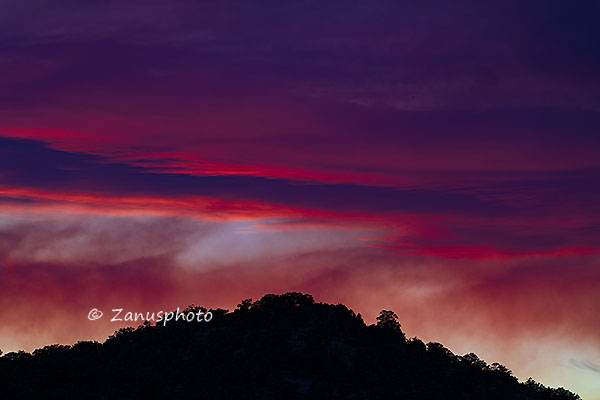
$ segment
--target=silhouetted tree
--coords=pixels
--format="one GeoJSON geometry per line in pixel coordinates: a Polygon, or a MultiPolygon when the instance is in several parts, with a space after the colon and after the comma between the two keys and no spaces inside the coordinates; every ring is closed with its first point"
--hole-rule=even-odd
{"type": "Polygon", "coordinates": [[[381,310],[379,316],[376,318],[377,322],[376,326],[383,329],[387,330],[399,335],[406,341],[406,337],[401,328],[401,325],[398,320],[398,316],[392,311],[386,310],[381,310]]]}
{"type": "Polygon", "coordinates": [[[486,370],[490,369],[490,368],[485,361],[481,360],[476,354],[472,353],[468,353],[461,357],[461,359],[465,361],[469,364],[474,366],[482,370],[486,370]]]}
{"type": "Polygon", "coordinates": [[[495,362],[491,364],[491,370],[508,376],[512,377],[512,371],[508,369],[508,368],[501,364],[496,362],[495,362]]]}
{"type": "Polygon", "coordinates": [[[242,302],[237,305],[237,309],[245,311],[245,310],[249,310],[253,303],[251,298],[247,299],[242,300],[242,302]]]}

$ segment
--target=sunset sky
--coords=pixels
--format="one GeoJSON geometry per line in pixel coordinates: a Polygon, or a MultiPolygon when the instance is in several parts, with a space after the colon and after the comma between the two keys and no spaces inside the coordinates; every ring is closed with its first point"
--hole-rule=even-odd
{"type": "Polygon", "coordinates": [[[105,320],[88,321],[90,308],[154,311],[195,304],[233,309],[242,299],[289,291],[309,292],[319,301],[347,304],[371,324],[381,308],[395,310],[407,335],[442,343],[458,354],[474,352],[490,363],[498,360],[522,379],[533,378],[547,385],[567,387],[588,400],[600,400],[600,3],[596,1],[434,1],[101,1],[1,0],[0,5],[0,348],[5,352],[89,339],[102,340],[119,327],[105,320]]]}

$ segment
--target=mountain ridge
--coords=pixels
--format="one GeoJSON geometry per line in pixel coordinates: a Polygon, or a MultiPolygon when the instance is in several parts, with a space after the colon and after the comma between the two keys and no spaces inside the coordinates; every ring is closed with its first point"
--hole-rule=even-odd
{"type": "MultiPolygon", "coordinates": [[[[417,338],[407,339],[394,312],[382,309],[376,324],[366,325],[361,316],[345,306],[315,302],[311,295],[291,292],[280,295],[268,294],[256,301],[244,299],[234,311],[212,309],[212,321],[200,323],[175,321],[165,325],[146,322],[136,328],[121,328],[104,342],[83,341],[71,346],[51,345],[30,353],[14,352],[0,357],[0,382],[6,399],[54,398],[123,399],[155,398],[234,399],[482,399],[559,400],[581,399],[578,395],[562,388],[549,388],[530,379],[521,384],[506,367],[496,363],[489,365],[473,353],[458,357],[440,343],[432,342],[426,344],[417,338]]],[[[192,305],[185,312],[207,312],[205,308],[192,305]]]]}

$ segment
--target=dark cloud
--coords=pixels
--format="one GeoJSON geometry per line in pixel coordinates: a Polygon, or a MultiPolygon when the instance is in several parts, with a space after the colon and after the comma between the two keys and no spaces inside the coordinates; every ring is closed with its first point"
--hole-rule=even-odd
{"type": "Polygon", "coordinates": [[[599,6],[594,2],[583,1],[568,5],[561,1],[539,2],[512,1],[495,4],[470,1],[461,3],[427,2],[412,3],[392,0],[336,2],[298,1],[250,3],[239,1],[219,2],[177,0],[173,2],[64,2],[59,5],[51,2],[8,2],[0,20],[0,33],[9,57],[54,65],[53,73],[45,75],[42,87],[27,84],[5,94],[10,97],[29,95],[32,102],[38,92],[77,83],[98,88],[105,84],[143,89],[150,87],[158,94],[162,86],[157,77],[178,81],[177,74],[194,87],[195,82],[206,84],[202,77],[207,72],[222,71],[214,82],[223,87],[260,82],[262,87],[279,86],[278,94],[327,97],[337,101],[410,110],[482,109],[500,106],[576,108],[598,110],[597,68],[600,63],[596,50],[600,39],[600,32],[594,19],[599,6]],[[193,66],[181,75],[181,65],[193,66]]]}
{"type": "Polygon", "coordinates": [[[206,196],[229,200],[246,200],[317,209],[375,213],[416,213],[472,215],[505,215],[511,212],[510,208],[491,202],[485,202],[470,194],[448,191],[420,190],[409,190],[349,184],[308,183],[284,179],[271,179],[252,176],[198,176],[169,173],[156,173],[151,169],[110,161],[104,157],[51,149],[41,142],[29,140],[2,138],[0,142],[0,168],[3,184],[24,188],[42,189],[57,192],[66,191],[70,193],[95,193],[120,196],[150,196],[163,197],[206,196]]]}
{"type": "Polygon", "coordinates": [[[572,365],[578,368],[594,372],[600,372],[600,365],[595,364],[591,362],[573,359],[570,360],[570,361],[572,365]]]}
{"type": "Polygon", "coordinates": [[[35,202],[33,199],[16,197],[8,197],[0,196],[0,205],[24,205],[31,204],[35,202]]]}

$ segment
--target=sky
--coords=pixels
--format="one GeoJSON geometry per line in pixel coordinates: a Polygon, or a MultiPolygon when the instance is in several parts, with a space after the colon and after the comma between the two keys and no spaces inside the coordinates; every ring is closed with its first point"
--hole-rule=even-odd
{"type": "Polygon", "coordinates": [[[312,293],[318,301],[348,304],[371,324],[381,308],[395,310],[407,335],[440,342],[458,354],[474,352],[488,362],[501,362],[523,380],[530,376],[547,385],[567,387],[588,400],[600,400],[600,24],[600,2],[506,1],[496,4],[477,1],[198,1],[80,1],[0,0],[0,348],[5,352],[89,339],[102,340],[118,328],[106,320],[88,321],[89,309],[167,310],[192,304],[233,309],[242,299],[289,291],[312,293]]]}

